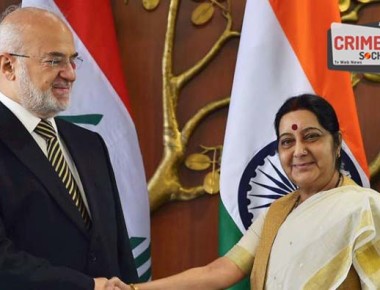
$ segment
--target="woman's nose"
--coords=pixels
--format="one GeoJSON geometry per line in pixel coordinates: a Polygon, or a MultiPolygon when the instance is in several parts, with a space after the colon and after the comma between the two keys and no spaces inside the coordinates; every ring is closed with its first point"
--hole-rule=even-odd
{"type": "Polygon", "coordinates": [[[297,142],[294,150],[294,157],[299,157],[307,155],[307,150],[305,146],[302,142],[297,142]]]}

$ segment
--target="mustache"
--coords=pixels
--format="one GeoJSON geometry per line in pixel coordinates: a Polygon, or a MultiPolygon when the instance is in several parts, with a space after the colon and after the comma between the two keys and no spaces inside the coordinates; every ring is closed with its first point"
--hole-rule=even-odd
{"type": "Polygon", "coordinates": [[[72,82],[65,81],[63,80],[59,80],[61,81],[57,81],[53,82],[52,86],[53,88],[57,88],[70,89],[72,86],[72,82]]]}

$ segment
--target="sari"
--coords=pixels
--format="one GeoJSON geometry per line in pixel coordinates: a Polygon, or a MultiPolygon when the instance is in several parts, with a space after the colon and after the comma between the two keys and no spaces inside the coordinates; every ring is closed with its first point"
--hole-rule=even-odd
{"type": "Polygon", "coordinates": [[[256,220],[238,243],[226,256],[247,274],[251,271],[251,289],[372,289],[380,289],[380,194],[373,190],[357,186],[351,179],[345,177],[340,187],[318,193],[307,199],[296,208],[294,208],[298,195],[297,190],[274,202],[264,215],[256,220]]]}

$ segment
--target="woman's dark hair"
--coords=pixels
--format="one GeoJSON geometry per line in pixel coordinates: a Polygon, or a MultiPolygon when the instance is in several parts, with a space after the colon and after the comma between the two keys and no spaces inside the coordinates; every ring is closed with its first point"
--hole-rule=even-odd
{"type": "MultiPolygon", "coordinates": [[[[290,98],[286,100],[284,104],[281,106],[276,115],[274,124],[276,133],[277,139],[279,138],[279,125],[282,118],[287,113],[299,110],[307,110],[313,113],[316,117],[321,126],[331,134],[333,138],[334,145],[338,148],[341,144],[341,140],[339,132],[339,124],[338,119],[334,110],[330,103],[323,98],[317,95],[309,94],[302,94],[304,95],[295,96],[290,98]]],[[[341,164],[341,159],[340,154],[336,161],[336,168],[339,169],[341,164]]]]}

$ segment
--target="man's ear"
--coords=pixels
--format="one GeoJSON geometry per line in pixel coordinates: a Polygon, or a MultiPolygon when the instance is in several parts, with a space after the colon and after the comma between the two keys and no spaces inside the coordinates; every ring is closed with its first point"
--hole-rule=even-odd
{"type": "Polygon", "coordinates": [[[15,62],[13,58],[8,54],[0,54],[0,71],[2,75],[4,75],[7,80],[13,81],[15,78],[15,62]]]}

